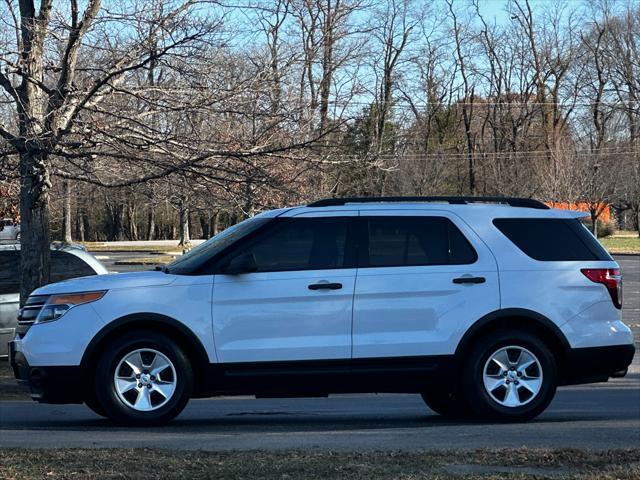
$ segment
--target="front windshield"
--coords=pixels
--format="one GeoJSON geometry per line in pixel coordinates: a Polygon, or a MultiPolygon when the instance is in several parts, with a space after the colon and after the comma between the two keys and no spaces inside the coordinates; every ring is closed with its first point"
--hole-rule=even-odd
{"type": "Polygon", "coordinates": [[[228,228],[221,232],[177,259],[173,262],[167,265],[165,272],[173,274],[181,274],[190,273],[211,258],[238,240],[254,231],[269,221],[269,218],[258,218],[254,217],[243,221],[228,228]]]}

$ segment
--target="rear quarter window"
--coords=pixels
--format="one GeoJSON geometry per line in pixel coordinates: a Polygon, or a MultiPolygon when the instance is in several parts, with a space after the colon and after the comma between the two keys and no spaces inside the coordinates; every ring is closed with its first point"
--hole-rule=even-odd
{"type": "Polygon", "coordinates": [[[506,219],[496,219],[492,222],[502,233],[522,251],[531,258],[541,261],[612,261],[611,257],[603,247],[578,219],[532,218],[510,218],[506,219]]]}

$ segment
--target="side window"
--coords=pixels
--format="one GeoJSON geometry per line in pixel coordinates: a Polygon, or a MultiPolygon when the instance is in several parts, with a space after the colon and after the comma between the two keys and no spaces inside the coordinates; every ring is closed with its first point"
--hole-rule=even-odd
{"type": "Polygon", "coordinates": [[[253,244],[233,254],[235,256],[246,253],[252,254],[255,261],[255,272],[262,272],[312,270],[344,268],[345,262],[345,251],[348,217],[323,217],[286,220],[284,224],[267,233],[261,237],[253,244]]]}
{"type": "Polygon", "coordinates": [[[20,282],[19,273],[19,252],[15,251],[0,251],[0,294],[14,294],[19,292],[19,280],[20,282]]]}
{"type": "Polygon", "coordinates": [[[398,217],[381,217],[368,217],[368,252],[361,256],[360,266],[367,267],[413,266],[459,264],[467,264],[474,263],[477,258],[476,252],[456,226],[448,219],[444,217],[410,217],[406,216],[398,217]]]}
{"type": "Polygon", "coordinates": [[[603,247],[578,219],[536,218],[503,218],[493,220],[494,225],[512,242],[522,251],[531,258],[541,261],[587,261],[591,260],[612,261],[611,257],[603,247]]]}
{"type": "Polygon", "coordinates": [[[96,274],[92,268],[80,258],[67,252],[61,251],[51,251],[50,280],[53,283],[72,278],[94,275],[96,274]]]}

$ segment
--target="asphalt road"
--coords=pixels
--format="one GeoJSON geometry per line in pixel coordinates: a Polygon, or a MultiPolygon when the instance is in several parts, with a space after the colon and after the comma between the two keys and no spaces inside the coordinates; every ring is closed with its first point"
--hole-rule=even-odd
{"type": "Polygon", "coordinates": [[[254,399],[246,398],[193,400],[179,417],[166,427],[140,429],[115,427],[80,405],[68,406],[37,405],[26,402],[0,402],[0,447],[42,448],[55,447],[134,447],[206,450],[301,449],[344,450],[405,450],[498,448],[507,447],[564,447],[598,449],[640,447],[640,377],[634,376],[591,387],[570,387],[560,390],[550,408],[536,420],[525,424],[504,425],[451,422],[431,412],[416,395],[350,395],[311,399],[254,399]]]}
{"type": "Polygon", "coordinates": [[[623,277],[623,319],[626,323],[640,328],[640,255],[618,255],[614,258],[620,265],[623,277]]]}
{"type": "MultiPolygon", "coordinates": [[[[564,447],[598,449],[640,447],[640,355],[636,355],[632,375],[601,384],[561,388],[548,410],[531,423],[510,425],[451,422],[428,410],[417,395],[349,395],[312,399],[275,399],[229,398],[192,400],[183,413],[168,426],[144,429],[116,427],[81,405],[41,405],[29,402],[0,402],[0,447],[134,447],[218,450],[242,449],[407,450],[500,447],[564,447]]],[[[640,347],[640,256],[619,256],[625,283],[623,319],[633,327],[640,347]]]]}
{"type": "Polygon", "coordinates": [[[636,373],[640,373],[640,255],[619,255],[614,257],[621,267],[623,278],[623,303],[622,316],[625,323],[630,326],[635,336],[635,343],[637,352],[630,370],[636,373]]]}

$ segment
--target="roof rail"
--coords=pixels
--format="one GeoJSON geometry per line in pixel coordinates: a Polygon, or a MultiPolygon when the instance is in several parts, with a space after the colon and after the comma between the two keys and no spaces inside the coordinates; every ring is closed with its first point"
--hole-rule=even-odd
{"type": "Polygon", "coordinates": [[[489,203],[506,204],[513,207],[520,207],[540,209],[550,209],[547,205],[537,200],[525,198],[501,197],[491,197],[493,196],[481,197],[451,196],[411,196],[403,197],[393,196],[391,197],[359,197],[331,198],[319,200],[311,203],[306,206],[311,207],[342,206],[349,203],[398,203],[402,202],[413,203],[441,203],[458,204],[481,203],[489,203]]]}

